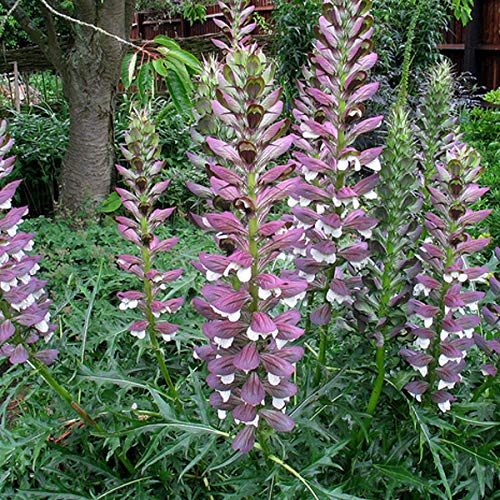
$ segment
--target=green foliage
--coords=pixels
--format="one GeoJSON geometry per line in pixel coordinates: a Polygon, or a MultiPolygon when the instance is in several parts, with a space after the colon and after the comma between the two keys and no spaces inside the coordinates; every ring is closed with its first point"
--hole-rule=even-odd
{"type": "MultiPolygon", "coordinates": [[[[32,44],[32,43],[28,36],[13,17],[12,15],[7,18],[5,17],[8,11],[9,10],[0,5],[0,40],[3,46],[8,49],[24,47],[32,44]]],[[[34,25],[39,28],[43,26],[44,22],[38,11],[37,6],[39,2],[36,0],[23,0],[20,5],[27,14],[33,19],[34,25]]]]}
{"type": "Polygon", "coordinates": [[[183,14],[186,19],[190,21],[191,25],[197,21],[202,22],[206,19],[206,4],[200,2],[190,1],[185,3],[184,11],[183,14]]]}
{"type": "Polygon", "coordinates": [[[69,131],[69,121],[66,110],[56,113],[49,108],[33,107],[28,112],[13,113],[10,122],[10,133],[15,142],[13,152],[19,157],[13,174],[24,180],[20,188],[20,203],[29,205],[32,214],[36,215],[52,211],[57,194],[57,182],[63,156],[67,146],[69,131]]]}
{"type": "Polygon", "coordinates": [[[482,159],[481,163],[484,167],[484,173],[481,182],[483,186],[490,186],[490,190],[480,202],[482,208],[489,208],[493,210],[492,214],[484,221],[483,225],[492,236],[494,246],[500,246],[500,110],[493,108],[482,108],[478,107],[471,110],[464,111],[461,117],[461,128],[464,133],[465,140],[475,147],[481,155],[482,159]]]}
{"type": "Polygon", "coordinates": [[[274,49],[278,59],[277,79],[284,86],[286,94],[290,97],[296,96],[296,80],[302,77],[302,68],[308,60],[307,54],[311,51],[314,35],[313,28],[316,23],[321,11],[322,0],[278,0],[274,3],[275,9],[273,13],[275,29],[279,36],[274,37],[274,49]]]}
{"type": "MultiPolygon", "coordinates": [[[[0,428],[1,498],[108,498],[112,499],[197,498],[317,498],[321,499],[384,498],[493,498],[498,460],[494,447],[499,425],[495,420],[495,387],[475,404],[455,405],[452,414],[443,418],[414,405],[399,392],[403,384],[396,355],[391,357],[386,387],[363,443],[353,447],[352,435],[365,421],[366,415],[356,402],[365,401],[372,381],[371,352],[339,327],[330,333],[337,339],[328,354],[326,375],[316,387],[312,382],[316,366],[316,346],[311,339],[304,340],[308,354],[299,369],[300,389],[292,415],[298,424],[295,432],[283,437],[274,436],[267,441],[274,455],[266,460],[260,450],[242,457],[231,450],[225,425],[218,423],[207,401],[208,393],[199,364],[191,358],[191,348],[201,342],[200,321],[187,305],[178,317],[181,325],[178,344],[165,347],[166,358],[175,375],[183,407],[181,413],[175,414],[162,387],[158,385],[158,370],[152,353],[144,352],[137,356],[138,345],[126,331],[128,314],[118,310],[115,296],[130,280],[114,263],[115,255],[126,250],[127,244],[118,237],[115,225],[80,224],[77,220],[39,218],[26,222],[24,230],[37,232],[36,245],[43,255],[41,278],[50,279],[49,291],[57,306],[58,328],[55,342],[65,352],[53,372],[106,429],[104,436],[94,435],[88,427],[81,427],[70,412],[35,374],[1,364],[0,417],[4,424],[0,428]],[[111,451],[120,445],[137,469],[131,476],[118,464],[111,451]]],[[[201,251],[212,251],[212,242],[180,218],[163,228],[163,237],[179,236],[179,246],[161,262],[165,269],[183,265],[201,251]]],[[[204,280],[188,265],[176,292],[190,298],[198,294],[204,280]]]]}
{"type": "Polygon", "coordinates": [[[500,105],[500,88],[487,92],[484,96],[484,100],[488,102],[496,105],[500,105]]]}
{"type": "Polygon", "coordinates": [[[191,105],[190,96],[193,92],[192,75],[200,71],[201,67],[199,61],[191,54],[180,47],[178,43],[166,36],[160,34],[152,41],[157,47],[144,49],[132,54],[125,56],[122,65],[122,81],[126,90],[133,89],[138,98],[139,104],[144,106],[154,97],[156,89],[155,75],[162,77],[171,98],[179,113],[183,113],[189,116],[191,112],[191,105]]]}
{"type": "Polygon", "coordinates": [[[451,2],[451,6],[454,15],[457,20],[460,20],[463,25],[466,25],[471,19],[471,15],[472,9],[474,5],[474,0],[448,0],[451,2]]]}
{"type": "MultiPolygon", "coordinates": [[[[439,54],[437,45],[442,41],[443,31],[447,25],[449,17],[446,3],[439,0],[373,0],[373,15],[375,19],[375,28],[374,43],[379,56],[379,60],[375,69],[376,77],[383,80],[385,84],[391,88],[397,87],[401,80],[405,49],[408,39],[408,32],[415,14],[419,16],[413,21],[417,24],[416,35],[412,42],[411,61],[412,76],[419,75],[430,65],[438,60],[439,54]]],[[[410,79],[409,94],[414,93],[420,81],[418,77],[410,79]]]]}

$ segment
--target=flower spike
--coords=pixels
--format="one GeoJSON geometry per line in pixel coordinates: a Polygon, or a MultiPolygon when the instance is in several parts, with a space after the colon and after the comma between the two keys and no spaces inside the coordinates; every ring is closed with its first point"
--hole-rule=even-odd
{"type": "Polygon", "coordinates": [[[474,331],[481,321],[478,303],[485,296],[484,292],[475,290],[474,282],[484,277],[488,272],[487,268],[470,267],[468,263],[470,255],[481,250],[489,243],[489,239],[481,238],[475,239],[467,232],[468,228],[488,216],[489,210],[474,211],[469,205],[479,199],[485,190],[476,184],[482,170],[479,166],[480,158],[476,151],[462,143],[456,142],[446,151],[442,162],[436,162],[436,174],[427,187],[433,211],[425,214],[425,227],[429,236],[420,246],[418,251],[421,267],[415,276],[413,293],[415,297],[409,301],[409,309],[413,322],[408,323],[407,329],[414,339],[413,346],[401,350],[400,353],[407,363],[420,374],[421,378],[416,379],[405,386],[406,391],[420,402],[427,394],[443,413],[448,411],[456,399],[450,391],[463,379],[467,352],[475,344],[482,348],[490,343],[474,331]]]}
{"type": "Polygon", "coordinates": [[[177,237],[161,240],[155,235],[155,231],[173,212],[173,208],[162,209],[154,208],[157,201],[168,186],[169,181],[158,180],[162,172],[163,162],[159,160],[160,149],[158,136],[153,122],[145,111],[136,111],[132,117],[130,130],[125,138],[127,144],[121,149],[131,168],[116,166],[129,189],[120,188],[116,189],[130,217],[116,216],[119,231],[124,238],[134,244],[139,251],[139,255],[119,255],[117,262],[120,268],[136,275],[142,282],[142,289],[119,292],[120,310],[137,309],[141,312],[141,318],[133,322],[128,329],[131,335],[141,340],[148,336],[157,356],[163,376],[173,392],[175,391],[158,344],[159,337],[168,342],[174,338],[178,329],[177,325],[164,321],[162,317],[176,312],[184,302],[183,298],[164,299],[165,294],[170,282],[175,281],[182,273],[181,269],[164,272],[155,269],[154,264],[158,254],[168,251],[177,243],[177,237]]]}
{"type": "MultiPolygon", "coordinates": [[[[51,304],[45,291],[46,282],[35,277],[39,267],[40,256],[31,256],[27,253],[33,248],[33,235],[17,231],[28,211],[27,207],[12,208],[12,200],[21,181],[7,183],[0,191],[0,210],[6,211],[0,221],[0,302],[2,306],[0,314],[0,356],[8,358],[11,364],[21,364],[27,362],[31,357],[47,365],[51,364],[58,356],[58,351],[54,349],[40,349],[40,338],[47,342],[51,339],[56,326],[51,324],[49,308],[51,304]]],[[[7,157],[14,143],[6,133],[7,124],[3,120],[0,125],[0,179],[6,177],[12,172],[15,162],[15,156],[7,157]]]]}
{"type": "Polygon", "coordinates": [[[369,12],[370,2],[343,0],[335,2],[325,1],[316,34],[317,38],[310,68],[304,71],[305,82],[299,84],[299,96],[295,103],[294,115],[298,123],[297,128],[300,138],[296,143],[302,150],[294,154],[303,182],[289,201],[297,227],[303,228],[305,232],[304,244],[295,250],[300,276],[308,280],[311,291],[319,291],[321,299],[312,312],[311,321],[325,327],[325,321],[337,318],[346,307],[352,307],[360,290],[359,271],[369,262],[370,252],[368,247],[377,219],[368,215],[365,206],[377,197],[375,190],[381,168],[379,156],[383,148],[358,149],[360,137],[378,128],[382,121],[382,116],[365,118],[365,103],[377,92],[378,84],[368,82],[369,72],[378,58],[372,49],[373,18],[369,12]]]}
{"type": "MultiPolygon", "coordinates": [[[[201,217],[193,214],[193,218],[200,227],[213,233],[223,254],[201,254],[194,264],[205,276],[209,283],[202,288],[203,298],[194,299],[193,306],[207,319],[202,331],[211,344],[195,349],[195,356],[208,362],[207,384],[216,391],[209,398],[222,420],[230,413],[236,424],[242,426],[232,444],[234,449],[246,453],[254,447],[257,431],[264,423],[278,432],[288,432],[294,427],[293,421],[285,414],[286,404],[298,389],[289,380],[303,354],[303,349],[289,344],[304,333],[299,327],[300,313],[293,309],[278,315],[274,308],[292,307],[305,293],[307,282],[299,278],[272,274],[272,263],[283,252],[299,244],[304,230],[300,228],[292,229],[284,220],[269,217],[276,204],[294,192],[298,179],[292,177],[295,165],[276,165],[279,157],[288,151],[294,139],[294,135],[286,135],[289,120],[278,120],[284,103],[280,100],[280,90],[274,90],[273,67],[255,44],[249,44],[248,35],[255,25],[246,23],[253,8],[245,8],[244,2],[237,1],[222,5],[229,23],[220,23],[232,36],[229,44],[222,44],[226,52],[225,60],[218,70],[218,86],[211,106],[218,123],[217,137],[206,137],[206,144],[210,151],[208,160],[192,157],[194,165],[204,165],[210,177],[209,213],[201,217]]],[[[196,193],[206,193],[200,186],[191,186],[196,193]]]]}

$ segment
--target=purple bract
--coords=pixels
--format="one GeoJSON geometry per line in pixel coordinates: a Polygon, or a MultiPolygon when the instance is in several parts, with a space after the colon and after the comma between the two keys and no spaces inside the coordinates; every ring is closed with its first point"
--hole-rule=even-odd
{"type": "MultiPolygon", "coordinates": [[[[0,320],[0,356],[7,357],[12,364],[20,364],[29,360],[31,356],[48,365],[56,359],[59,351],[52,349],[39,349],[39,339],[49,342],[56,327],[50,323],[50,315],[49,308],[51,303],[44,289],[46,282],[35,278],[41,256],[31,256],[27,254],[33,247],[33,234],[28,234],[18,231],[18,226],[28,212],[27,207],[12,208],[12,199],[21,181],[7,183],[0,191],[0,209],[7,212],[0,221],[0,301],[1,305],[0,320]]],[[[6,134],[6,121],[0,124],[0,179],[10,175],[15,163],[15,157],[6,157],[14,143],[6,134]]]]}

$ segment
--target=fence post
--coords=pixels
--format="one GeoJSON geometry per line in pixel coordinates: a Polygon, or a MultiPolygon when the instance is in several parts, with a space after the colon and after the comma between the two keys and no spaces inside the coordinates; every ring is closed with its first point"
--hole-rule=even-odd
{"type": "Polygon", "coordinates": [[[19,74],[17,61],[13,62],[14,83],[14,87],[15,107],[17,112],[19,113],[21,109],[20,108],[20,87],[19,74]]]}
{"type": "Polygon", "coordinates": [[[464,47],[464,65],[463,67],[464,71],[469,72],[478,78],[479,78],[478,71],[477,48],[478,50],[481,40],[481,28],[482,24],[481,13],[481,2],[475,0],[471,15],[471,21],[465,26],[464,47]]]}

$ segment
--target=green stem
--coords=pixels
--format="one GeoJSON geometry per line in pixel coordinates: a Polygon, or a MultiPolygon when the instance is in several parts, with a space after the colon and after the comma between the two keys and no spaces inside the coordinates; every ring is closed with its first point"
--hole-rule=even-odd
{"type": "MultiPolygon", "coordinates": [[[[259,257],[259,251],[257,238],[258,236],[258,215],[254,213],[248,222],[248,238],[249,252],[252,257],[252,279],[249,288],[249,292],[252,298],[252,303],[250,309],[255,312],[258,308],[258,303],[259,299],[258,294],[258,287],[253,278],[255,278],[259,273],[258,265],[259,257]]],[[[256,173],[254,172],[249,172],[247,177],[248,193],[250,198],[254,200],[256,199],[255,189],[257,180],[256,173]]]]}
{"type": "Polygon", "coordinates": [[[314,385],[317,386],[321,379],[322,371],[326,363],[327,338],[327,333],[326,328],[321,328],[320,335],[320,344],[319,349],[318,362],[314,378],[314,385]]]}
{"type": "MultiPolygon", "coordinates": [[[[307,481],[300,475],[301,474],[289,465],[279,458],[273,455],[268,454],[267,457],[269,460],[279,465],[296,478],[303,484],[315,500],[319,500],[319,498],[314,491],[307,481]]],[[[258,441],[255,445],[255,449],[260,449],[266,455],[265,451],[261,444],[258,441]]]]}
{"type": "Polygon", "coordinates": [[[377,375],[371,394],[367,408],[367,413],[372,416],[374,415],[380,396],[381,395],[385,378],[385,346],[384,344],[378,348],[377,346],[376,357],[377,375]]]}
{"type": "Polygon", "coordinates": [[[155,353],[156,358],[160,368],[161,373],[171,393],[178,411],[182,409],[179,399],[178,393],[170,375],[164,358],[162,350],[159,345],[158,339],[154,327],[148,329],[149,337],[155,353]]]}
{"type": "Polygon", "coordinates": [[[152,284],[146,275],[151,269],[151,258],[149,249],[144,246],[142,253],[144,264],[144,287],[146,298],[146,304],[145,313],[148,324],[147,329],[150,341],[154,351],[161,372],[165,382],[169,389],[174,400],[177,409],[179,412],[182,408],[176,388],[171,378],[161,349],[158,340],[155,322],[155,318],[152,311],[151,305],[153,301],[152,284]]]}
{"type": "MultiPolygon", "coordinates": [[[[78,404],[67,390],[57,382],[47,367],[41,362],[35,358],[30,357],[30,365],[38,370],[38,372],[47,383],[71,409],[78,414],[81,419],[100,433],[104,433],[105,432],[102,426],[98,423],[78,404]]],[[[129,472],[131,474],[135,473],[135,468],[122,451],[116,450],[115,453],[117,457],[129,472]]]]}
{"type": "Polygon", "coordinates": [[[312,290],[314,291],[309,292],[307,301],[308,309],[308,313],[306,319],[304,331],[306,338],[310,332],[311,334],[311,324],[312,326],[311,317],[311,311],[312,307],[310,306],[314,306],[314,300],[316,291],[312,290]]]}

